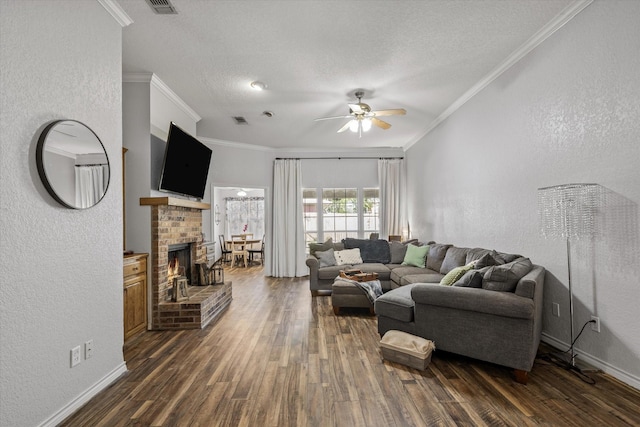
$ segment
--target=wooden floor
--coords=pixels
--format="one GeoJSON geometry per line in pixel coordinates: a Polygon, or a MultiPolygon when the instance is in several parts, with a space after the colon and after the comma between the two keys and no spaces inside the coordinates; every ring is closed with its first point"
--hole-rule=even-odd
{"type": "Polygon", "coordinates": [[[229,309],[218,321],[202,330],[147,332],[126,347],[125,356],[129,372],[64,422],[64,426],[461,426],[518,426],[537,425],[560,426],[640,426],[640,392],[604,374],[590,374],[596,381],[595,386],[585,383],[572,373],[541,359],[536,360],[527,386],[513,382],[510,369],[436,351],[427,370],[422,372],[381,360],[375,317],[366,310],[352,309],[337,317],[333,313],[329,296],[311,297],[307,279],[277,279],[263,277],[261,266],[225,269],[226,278],[233,281],[233,300],[229,309]]]}

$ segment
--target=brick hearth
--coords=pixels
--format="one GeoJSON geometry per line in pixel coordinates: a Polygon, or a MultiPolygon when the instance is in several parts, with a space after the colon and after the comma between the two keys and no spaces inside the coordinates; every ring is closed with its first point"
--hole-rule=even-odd
{"type": "Polygon", "coordinates": [[[182,302],[171,302],[169,290],[173,288],[168,279],[168,261],[169,244],[191,244],[191,278],[198,278],[194,263],[207,262],[206,249],[202,241],[202,209],[210,209],[208,204],[173,198],[141,198],[140,205],[151,205],[152,248],[150,260],[151,278],[151,289],[152,329],[188,329],[204,327],[227,308],[232,299],[231,282],[220,285],[201,287],[190,287],[190,299],[182,302]]]}

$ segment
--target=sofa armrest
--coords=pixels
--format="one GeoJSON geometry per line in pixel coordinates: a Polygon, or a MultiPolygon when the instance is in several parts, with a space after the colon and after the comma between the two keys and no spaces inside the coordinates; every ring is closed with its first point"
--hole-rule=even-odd
{"type": "Polygon", "coordinates": [[[310,289],[313,291],[319,289],[318,281],[319,261],[316,257],[312,255],[308,255],[306,259],[306,264],[309,268],[309,273],[310,289]]]}
{"type": "Polygon", "coordinates": [[[500,292],[476,288],[443,286],[438,284],[419,283],[412,288],[411,295],[416,304],[416,310],[419,305],[427,305],[444,307],[454,309],[477,312],[515,318],[530,319],[534,318],[534,303],[532,299],[520,296],[510,292],[500,292]]]}

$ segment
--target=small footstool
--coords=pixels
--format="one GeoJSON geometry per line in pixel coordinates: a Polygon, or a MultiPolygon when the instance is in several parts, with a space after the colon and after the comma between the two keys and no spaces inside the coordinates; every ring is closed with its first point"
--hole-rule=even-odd
{"type": "Polygon", "coordinates": [[[374,314],[373,304],[371,303],[363,290],[355,284],[343,281],[336,280],[332,285],[331,303],[332,303],[334,314],[338,315],[340,311],[340,308],[345,307],[368,308],[371,314],[374,314]]]}

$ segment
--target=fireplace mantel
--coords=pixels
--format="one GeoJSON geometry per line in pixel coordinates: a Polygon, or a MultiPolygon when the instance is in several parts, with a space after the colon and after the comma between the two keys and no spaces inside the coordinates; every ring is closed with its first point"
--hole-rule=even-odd
{"type": "Polygon", "coordinates": [[[140,206],[173,206],[190,208],[202,210],[210,210],[210,204],[172,197],[145,197],[140,199],[140,206]]]}

